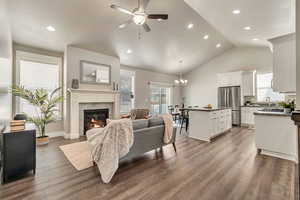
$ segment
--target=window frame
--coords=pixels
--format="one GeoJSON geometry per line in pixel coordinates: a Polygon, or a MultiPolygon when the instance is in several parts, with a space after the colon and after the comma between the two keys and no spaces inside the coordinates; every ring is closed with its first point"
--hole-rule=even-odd
{"type": "MultiPolygon", "coordinates": [[[[58,56],[50,56],[42,54],[36,53],[27,52],[27,51],[16,50],[15,57],[15,71],[14,75],[15,79],[15,83],[16,85],[20,85],[20,65],[21,61],[26,61],[39,63],[44,64],[49,64],[58,65],[59,80],[59,84],[57,85],[62,88],[61,93],[62,96],[63,94],[63,67],[62,69],[63,63],[63,58],[58,56]]],[[[15,113],[20,113],[20,99],[14,96],[14,101],[15,113]]],[[[59,107],[60,113],[58,119],[57,118],[58,121],[63,120],[63,103],[60,103],[59,107]]]]}
{"type": "MultiPolygon", "coordinates": [[[[136,91],[135,93],[136,88],[135,83],[136,85],[136,72],[131,70],[124,69],[120,69],[120,80],[121,78],[121,71],[123,71],[131,73],[133,78],[132,83],[132,91],[131,91],[134,97],[132,100],[131,104],[132,108],[130,109],[134,109],[136,104],[136,95],[135,97],[136,91]]],[[[128,114],[128,112],[122,112],[121,107],[121,96],[122,92],[120,90],[120,114],[128,114]]]]}
{"type": "Polygon", "coordinates": [[[279,92],[277,92],[273,90],[273,86],[274,73],[272,72],[265,72],[261,73],[257,73],[256,78],[256,101],[259,103],[277,103],[283,101],[284,101],[284,97],[283,100],[276,101],[272,101],[272,99],[270,99],[270,102],[264,101],[258,101],[258,95],[259,89],[272,89],[272,90],[275,94],[276,93],[282,94],[279,92]],[[272,78],[270,87],[258,87],[258,76],[260,75],[264,75],[266,74],[272,74],[272,78]]]}
{"type": "MultiPolygon", "coordinates": [[[[149,87],[149,101],[150,111],[153,115],[154,113],[152,111],[151,97],[152,93],[151,88],[160,88],[160,93],[162,88],[169,90],[168,98],[167,107],[173,104],[174,96],[173,98],[174,90],[174,86],[172,84],[156,82],[150,82],[149,87]]],[[[161,101],[160,104],[160,112],[162,111],[161,108],[161,101]]]]}

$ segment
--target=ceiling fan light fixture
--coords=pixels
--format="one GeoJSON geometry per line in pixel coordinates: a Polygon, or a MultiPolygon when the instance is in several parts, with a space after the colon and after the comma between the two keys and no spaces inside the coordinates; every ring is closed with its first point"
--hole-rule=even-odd
{"type": "Polygon", "coordinates": [[[146,16],[143,14],[135,14],[133,18],[134,23],[137,25],[143,25],[146,21],[146,16]]]}

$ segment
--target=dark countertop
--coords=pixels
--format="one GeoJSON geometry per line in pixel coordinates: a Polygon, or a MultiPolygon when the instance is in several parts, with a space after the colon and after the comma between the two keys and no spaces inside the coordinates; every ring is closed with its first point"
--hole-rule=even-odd
{"type": "Polygon", "coordinates": [[[194,111],[199,111],[210,112],[223,110],[232,109],[230,108],[210,108],[212,109],[206,108],[184,108],[181,110],[194,111]]]}
{"type": "Polygon", "coordinates": [[[258,105],[243,105],[240,107],[262,107],[262,108],[266,106],[258,105]]]}
{"type": "Polygon", "coordinates": [[[270,112],[262,111],[261,111],[254,112],[254,115],[259,115],[274,116],[280,116],[287,117],[291,117],[292,113],[278,112],[270,112]]]}

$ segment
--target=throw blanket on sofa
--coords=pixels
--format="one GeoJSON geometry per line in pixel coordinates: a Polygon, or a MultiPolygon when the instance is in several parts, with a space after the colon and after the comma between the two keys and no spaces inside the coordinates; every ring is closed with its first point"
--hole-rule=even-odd
{"type": "Polygon", "coordinates": [[[172,115],[168,114],[163,114],[165,115],[161,115],[161,116],[163,119],[165,126],[164,136],[163,140],[165,144],[171,143],[169,142],[171,141],[173,134],[173,120],[172,115]]]}
{"type": "Polygon", "coordinates": [[[129,119],[122,119],[120,120],[112,120],[106,127],[97,129],[92,129],[89,135],[88,139],[92,147],[92,152],[91,152],[93,160],[96,162],[101,175],[102,179],[104,183],[109,183],[114,175],[118,168],[119,163],[119,159],[126,155],[129,151],[133,143],[134,138],[133,135],[132,121],[129,119]]]}

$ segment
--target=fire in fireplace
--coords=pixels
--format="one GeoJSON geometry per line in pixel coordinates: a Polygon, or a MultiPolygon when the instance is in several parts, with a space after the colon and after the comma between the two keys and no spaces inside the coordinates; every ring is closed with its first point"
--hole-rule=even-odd
{"type": "Polygon", "coordinates": [[[94,128],[98,128],[106,126],[106,120],[109,116],[109,109],[97,109],[93,110],[84,110],[84,136],[88,130],[94,128]]]}

